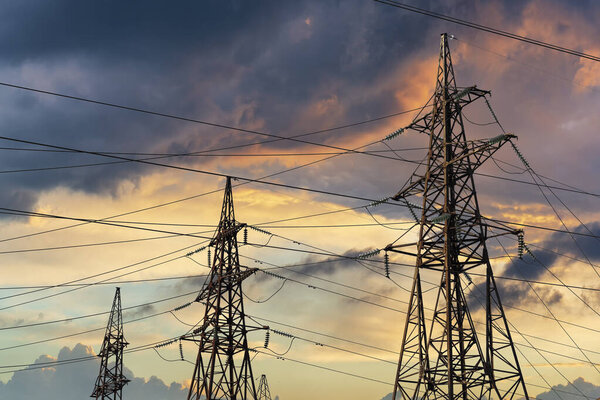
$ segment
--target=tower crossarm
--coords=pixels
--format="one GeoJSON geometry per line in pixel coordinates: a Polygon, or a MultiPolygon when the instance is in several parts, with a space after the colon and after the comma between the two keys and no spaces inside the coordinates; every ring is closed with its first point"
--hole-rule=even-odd
{"type": "Polygon", "coordinates": [[[244,270],[221,276],[215,275],[211,281],[207,284],[197,297],[195,301],[200,302],[204,300],[215,290],[214,288],[222,287],[221,281],[227,280],[229,284],[240,284],[244,280],[259,270],[258,268],[248,268],[244,270]]]}
{"type": "Polygon", "coordinates": [[[214,246],[221,241],[229,237],[233,237],[240,231],[248,225],[245,223],[241,223],[234,221],[232,226],[223,230],[220,230],[214,238],[210,242],[209,246],[214,246]]]}
{"type": "Polygon", "coordinates": [[[450,165],[454,165],[457,177],[470,175],[503,146],[507,142],[516,137],[514,134],[507,133],[491,138],[471,141],[467,141],[461,146],[454,147],[454,156],[451,160],[431,166],[425,175],[413,173],[407,185],[392,197],[392,199],[398,201],[413,195],[422,194],[425,190],[426,182],[432,176],[437,176],[446,168],[450,165]],[[468,158],[468,162],[461,162],[467,160],[468,158]]]}
{"type": "MultiPolygon", "coordinates": [[[[459,111],[476,100],[491,93],[490,91],[480,89],[475,86],[460,88],[453,88],[449,89],[448,101],[450,104],[450,108],[459,111]]],[[[416,119],[408,126],[404,129],[409,129],[428,135],[439,125],[443,123],[438,114],[439,112],[438,107],[441,105],[436,103],[433,107],[432,111],[416,119]]]]}

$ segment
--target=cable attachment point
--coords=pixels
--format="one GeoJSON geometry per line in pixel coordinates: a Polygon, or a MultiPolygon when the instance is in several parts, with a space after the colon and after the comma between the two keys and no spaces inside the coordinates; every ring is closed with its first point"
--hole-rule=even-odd
{"type": "Polygon", "coordinates": [[[381,251],[380,249],[376,249],[371,251],[359,254],[354,258],[362,260],[365,259],[370,258],[380,253],[381,251]]]}
{"type": "Polygon", "coordinates": [[[406,206],[408,207],[409,211],[416,222],[417,223],[421,222],[420,221],[418,217],[416,211],[415,213],[415,208],[420,208],[414,204],[403,198],[403,200],[406,206]]]}
{"type": "Polygon", "coordinates": [[[383,139],[385,141],[390,140],[398,136],[404,132],[406,128],[401,128],[394,131],[388,135],[383,139]]]}
{"type": "Polygon", "coordinates": [[[490,145],[496,144],[500,142],[505,139],[508,139],[517,138],[516,135],[509,133],[505,133],[507,134],[502,134],[494,137],[487,140],[487,144],[490,145]]]}
{"type": "Polygon", "coordinates": [[[160,343],[154,346],[154,348],[160,348],[165,347],[176,342],[177,342],[178,339],[173,339],[168,341],[160,343]]]}
{"type": "Polygon", "coordinates": [[[459,100],[464,97],[466,96],[476,88],[475,86],[471,86],[471,87],[464,88],[464,89],[458,92],[453,96],[453,100],[459,100]]]}
{"type": "Polygon", "coordinates": [[[531,170],[531,168],[528,162],[524,157],[515,144],[511,142],[510,142],[511,144],[513,149],[518,157],[528,170],[531,170]]]}
{"type": "Polygon", "coordinates": [[[189,252],[184,256],[189,257],[206,249],[207,247],[208,246],[203,246],[195,250],[189,252]]]}
{"type": "Polygon", "coordinates": [[[518,248],[518,255],[519,259],[522,259],[523,257],[524,252],[525,248],[524,237],[524,233],[521,229],[517,234],[518,248]]]}
{"type": "Polygon", "coordinates": [[[386,203],[389,199],[390,201],[391,197],[385,197],[385,198],[371,202],[367,207],[375,207],[381,204],[386,203]]]}
{"type": "Polygon", "coordinates": [[[279,330],[271,329],[272,332],[281,336],[289,338],[294,338],[294,336],[293,335],[279,330]]]}
{"type": "Polygon", "coordinates": [[[187,302],[189,303],[186,303],[182,305],[178,306],[173,309],[173,311],[179,311],[188,307],[193,303],[191,302],[187,302]]]}
{"type": "Polygon", "coordinates": [[[273,235],[272,233],[262,229],[256,227],[251,225],[247,225],[249,228],[258,232],[261,233],[268,235],[273,235]]]}
{"type": "Polygon", "coordinates": [[[389,251],[385,250],[384,258],[385,270],[385,274],[388,279],[390,278],[389,263],[389,257],[388,252],[389,251]]]}

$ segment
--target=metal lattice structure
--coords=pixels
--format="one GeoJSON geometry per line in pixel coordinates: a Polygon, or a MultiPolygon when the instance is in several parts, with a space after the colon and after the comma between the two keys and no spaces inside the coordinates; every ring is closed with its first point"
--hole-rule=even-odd
{"type": "Polygon", "coordinates": [[[447,34],[443,34],[432,111],[415,119],[408,128],[429,136],[429,149],[425,171],[416,169],[407,185],[392,198],[414,208],[422,208],[418,243],[415,252],[411,251],[408,244],[388,246],[386,250],[416,257],[416,265],[392,399],[512,399],[523,396],[529,399],[523,377],[493,274],[486,246],[490,227],[495,231],[493,236],[517,233],[500,224],[482,220],[473,179],[474,171],[515,135],[507,134],[484,140],[466,140],[461,109],[489,93],[474,87],[457,88],[450,53],[447,34]],[[482,346],[471,315],[462,278],[470,282],[467,271],[481,267],[486,273],[485,309],[486,317],[485,346],[482,346]],[[421,280],[423,269],[441,272],[441,279],[430,323],[426,317],[421,280]],[[410,199],[414,196],[421,201],[421,206],[411,206],[410,199]]]}
{"type": "Polygon", "coordinates": [[[227,178],[220,222],[215,236],[209,246],[214,248],[212,267],[206,282],[196,301],[205,303],[206,307],[204,317],[199,326],[187,340],[192,340],[198,343],[199,347],[196,363],[187,400],[213,400],[220,399],[235,400],[258,399],[252,371],[246,332],[255,329],[246,326],[242,290],[242,281],[256,271],[257,269],[241,268],[239,263],[237,233],[247,225],[235,221],[231,179],[227,178]]]}
{"type": "Polygon", "coordinates": [[[265,374],[261,375],[261,376],[258,388],[258,400],[272,400],[269,387],[267,380],[267,378],[265,374]]]}
{"type": "Polygon", "coordinates": [[[120,288],[116,288],[115,294],[102,347],[98,355],[101,359],[100,371],[96,381],[94,390],[91,396],[93,398],[107,400],[118,400],[122,399],[122,389],[130,381],[123,376],[123,350],[129,344],[124,340],[121,306],[120,288]]]}

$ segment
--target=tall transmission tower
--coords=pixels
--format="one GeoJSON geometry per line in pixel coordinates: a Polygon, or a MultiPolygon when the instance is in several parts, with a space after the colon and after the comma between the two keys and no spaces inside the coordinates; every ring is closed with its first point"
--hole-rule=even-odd
{"type": "Polygon", "coordinates": [[[199,326],[187,340],[192,340],[200,344],[189,393],[188,400],[213,400],[220,399],[235,400],[258,399],[252,371],[247,338],[247,332],[258,328],[246,326],[242,290],[242,281],[257,270],[240,267],[238,252],[237,233],[247,225],[235,220],[231,180],[227,178],[220,222],[216,234],[209,246],[214,248],[212,267],[206,282],[196,301],[205,303],[206,307],[204,317],[199,326]]]}
{"type": "Polygon", "coordinates": [[[407,184],[392,199],[406,203],[411,208],[422,207],[419,236],[415,252],[410,251],[409,245],[389,245],[386,250],[416,257],[416,265],[392,399],[512,399],[518,396],[529,398],[508,325],[494,278],[486,246],[487,235],[494,236],[519,233],[499,223],[482,220],[473,177],[474,171],[515,135],[507,134],[484,140],[466,140],[461,109],[490,92],[473,87],[457,88],[448,43],[448,35],[443,33],[432,112],[415,119],[408,128],[429,136],[429,151],[425,170],[417,169],[407,184]],[[477,334],[467,301],[466,286],[460,278],[470,282],[468,271],[477,267],[486,269],[486,288],[483,294],[486,319],[485,346],[480,343],[483,334],[477,334]],[[441,272],[441,280],[433,313],[428,331],[420,275],[425,270],[441,272]],[[408,200],[417,195],[423,206],[416,206],[408,200]]]}
{"type": "Polygon", "coordinates": [[[260,380],[258,388],[258,400],[272,400],[269,387],[267,380],[266,374],[262,374],[260,380]]]}
{"type": "Polygon", "coordinates": [[[122,399],[122,388],[130,381],[123,376],[123,350],[129,344],[124,340],[120,289],[117,286],[102,347],[98,355],[101,359],[100,371],[96,381],[94,390],[91,396],[93,398],[105,400],[118,400],[122,399]]]}

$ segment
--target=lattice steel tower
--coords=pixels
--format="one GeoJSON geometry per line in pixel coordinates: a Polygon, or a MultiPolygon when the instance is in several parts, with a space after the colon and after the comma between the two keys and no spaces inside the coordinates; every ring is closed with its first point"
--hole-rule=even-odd
{"type": "Polygon", "coordinates": [[[261,375],[261,376],[258,388],[258,400],[272,400],[269,387],[267,380],[267,378],[265,374],[261,375]]]}
{"type": "Polygon", "coordinates": [[[217,233],[209,245],[214,248],[212,267],[205,285],[196,300],[206,304],[204,317],[191,339],[200,345],[191,384],[188,399],[199,400],[214,400],[219,399],[236,400],[257,399],[246,333],[254,329],[246,326],[241,282],[256,271],[256,269],[240,268],[238,252],[237,233],[247,225],[235,221],[231,181],[228,176],[226,185],[220,222],[217,233]]]}
{"type": "Polygon", "coordinates": [[[489,93],[475,87],[457,88],[448,43],[448,35],[442,34],[436,87],[431,112],[416,118],[408,128],[429,135],[429,148],[426,169],[415,171],[408,184],[395,195],[393,199],[410,205],[411,196],[417,196],[422,205],[419,236],[415,252],[409,251],[408,245],[388,246],[387,250],[416,257],[416,266],[392,399],[512,399],[518,396],[528,397],[520,366],[494,279],[486,246],[489,227],[494,230],[493,236],[518,233],[508,227],[482,219],[475,189],[473,172],[515,135],[507,134],[484,140],[466,140],[461,109],[489,93]],[[461,277],[470,281],[467,271],[477,267],[485,269],[486,276],[485,307],[486,316],[485,347],[482,348],[467,302],[467,298],[461,277]],[[423,270],[441,271],[441,279],[431,323],[427,323],[420,275],[423,270]]]}
{"type": "Polygon", "coordinates": [[[122,388],[130,381],[123,376],[123,350],[129,344],[124,340],[121,306],[120,288],[116,288],[114,299],[102,347],[98,355],[101,359],[100,371],[91,398],[102,399],[118,400],[122,399],[122,388]]]}

